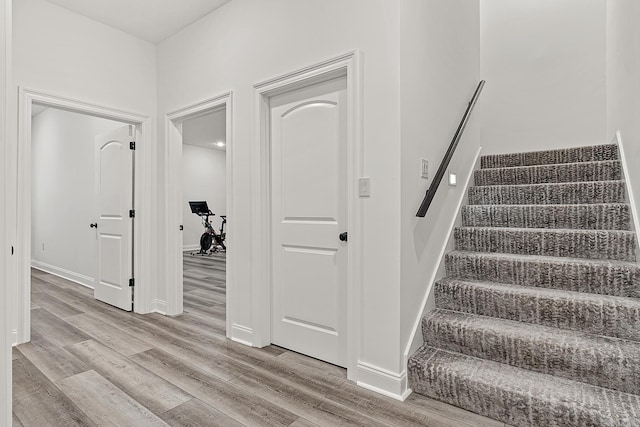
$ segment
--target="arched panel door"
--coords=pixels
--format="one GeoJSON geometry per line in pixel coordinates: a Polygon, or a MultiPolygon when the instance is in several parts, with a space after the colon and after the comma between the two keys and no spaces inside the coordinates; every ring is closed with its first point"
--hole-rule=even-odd
{"type": "Polygon", "coordinates": [[[134,126],[125,126],[109,133],[97,136],[95,142],[95,178],[97,222],[91,225],[97,227],[97,271],[94,294],[97,299],[127,311],[132,311],[132,288],[129,281],[133,276],[133,218],[130,218],[130,210],[133,206],[133,152],[130,148],[134,130],[134,126]]]}
{"type": "Polygon", "coordinates": [[[347,208],[346,167],[347,163],[346,114],[346,79],[339,79],[271,98],[272,220],[272,257],[273,263],[272,294],[272,343],[341,366],[346,366],[347,330],[347,242],[340,239],[340,234],[346,232],[347,208]]]}

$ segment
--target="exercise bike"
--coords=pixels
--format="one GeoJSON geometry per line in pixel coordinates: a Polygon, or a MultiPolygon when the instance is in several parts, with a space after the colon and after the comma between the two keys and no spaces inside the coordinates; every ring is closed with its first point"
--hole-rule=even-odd
{"type": "Polygon", "coordinates": [[[226,234],[224,230],[226,222],[226,215],[220,215],[222,222],[219,232],[216,231],[209,220],[209,216],[214,216],[215,214],[211,212],[206,201],[188,201],[192,212],[200,217],[203,226],[205,230],[200,239],[200,250],[196,253],[192,253],[192,255],[207,255],[222,251],[226,251],[226,247],[224,242],[226,238],[226,234]]]}

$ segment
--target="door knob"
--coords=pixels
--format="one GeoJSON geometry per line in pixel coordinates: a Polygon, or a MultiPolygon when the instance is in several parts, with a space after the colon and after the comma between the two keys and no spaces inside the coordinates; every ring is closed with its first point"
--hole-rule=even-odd
{"type": "Polygon", "coordinates": [[[344,233],[340,233],[339,237],[340,241],[346,242],[348,239],[348,233],[346,232],[342,232],[344,233]]]}
{"type": "Polygon", "coordinates": [[[91,225],[90,223],[90,228],[96,228],[96,229],[98,228],[98,224],[96,223],[92,223],[91,225]]]}

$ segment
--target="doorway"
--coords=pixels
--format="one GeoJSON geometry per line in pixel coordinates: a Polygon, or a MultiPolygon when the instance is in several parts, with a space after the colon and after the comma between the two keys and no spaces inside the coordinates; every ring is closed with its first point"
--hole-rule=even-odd
{"type": "MultiPolygon", "coordinates": [[[[274,218],[274,205],[273,184],[274,174],[271,113],[271,102],[281,96],[342,80],[346,86],[345,123],[346,132],[344,148],[345,163],[343,183],[345,194],[345,221],[332,221],[342,229],[337,235],[333,232],[324,233],[327,241],[310,245],[319,257],[324,259],[334,272],[346,269],[342,299],[337,305],[344,304],[346,316],[346,349],[342,348],[337,352],[347,352],[343,362],[347,369],[347,375],[350,380],[359,381],[368,373],[358,362],[360,350],[363,274],[362,270],[364,249],[363,226],[363,202],[358,190],[359,180],[362,176],[363,154],[362,127],[362,94],[361,55],[357,50],[343,55],[282,75],[254,85],[254,126],[255,130],[252,160],[256,171],[253,178],[252,253],[254,268],[252,272],[251,297],[253,304],[251,310],[252,326],[250,342],[255,346],[262,347],[274,342],[273,313],[276,308],[274,297],[274,270],[279,262],[274,247],[274,223],[298,219],[294,215],[291,219],[274,218]],[[342,252],[346,252],[347,262],[343,264],[339,261],[342,252]],[[342,242],[339,235],[345,232],[348,243],[342,242]],[[345,245],[338,250],[331,247],[337,243],[345,245]],[[328,250],[321,255],[321,246],[328,250]]],[[[330,325],[314,325],[314,319],[302,319],[306,330],[319,326],[328,334],[332,333],[330,325]]],[[[313,225],[314,221],[329,225],[328,216],[311,214],[305,225],[313,225]]],[[[314,110],[318,106],[311,98],[308,104],[298,106],[297,111],[314,110]]],[[[299,251],[298,255],[315,255],[304,253],[306,244],[288,244],[299,251]]],[[[285,249],[281,242],[281,255],[285,249]]]]}
{"type": "Polygon", "coordinates": [[[132,232],[134,219],[130,218],[129,211],[133,206],[133,152],[129,143],[134,140],[133,126],[120,122],[57,109],[36,104],[32,111],[31,142],[32,146],[31,207],[31,267],[83,285],[94,290],[94,298],[127,311],[132,311],[132,292],[128,282],[133,276],[132,232]]]}
{"type": "MultiPolygon", "coordinates": [[[[16,249],[17,266],[15,273],[18,292],[18,303],[14,319],[16,319],[14,345],[30,341],[31,317],[31,275],[32,251],[38,249],[32,241],[32,201],[33,178],[32,115],[34,107],[41,106],[118,122],[126,125],[129,133],[125,139],[132,135],[131,141],[119,141],[129,149],[129,142],[135,141],[136,154],[132,161],[135,174],[132,199],[133,205],[128,208],[136,207],[141,214],[149,213],[153,203],[152,194],[148,191],[140,191],[151,183],[148,165],[153,157],[153,149],[145,144],[144,136],[151,133],[150,118],[31,90],[20,87],[19,98],[18,179],[15,193],[9,196],[17,200],[16,217],[16,240],[21,243],[16,249]]],[[[151,261],[148,256],[155,240],[152,232],[156,227],[157,220],[153,216],[149,216],[133,230],[131,240],[138,242],[133,249],[133,258],[136,262],[132,263],[133,277],[141,279],[140,283],[148,285],[134,287],[135,311],[139,313],[150,312],[151,261]]],[[[88,230],[94,221],[90,221],[84,224],[88,230]]],[[[113,255],[116,251],[113,247],[114,251],[105,251],[113,255]]],[[[86,203],[86,200],[78,200],[77,203],[86,203]]],[[[73,155],[65,152],[58,155],[73,155]]],[[[75,204],[67,207],[72,210],[75,204]]],[[[45,252],[48,247],[45,241],[45,252]]]]}
{"type": "Polygon", "coordinates": [[[270,97],[271,180],[272,290],[272,343],[342,367],[347,366],[347,271],[348,267],[347,246],[347,102],[346,77],[336,79],[270,97]]]}
{"type": "Polygon", "coordinates": [[[224,315],[229,295],[228,290],[233,280],[233,247],[234,225],[232,189],[232,160],[233,146],[231,129],[232,93],[227,93],[183,108],[167,115],[166,129],[168,142],[166,154],[168,161],[167,185],[169,189],[168,206],[168,219],[174,231],[170,234],[167,246],[167,274],[169,286],[163,312],[169,315],[178,315],[184,311],[184,299],[188,298],[190,307],[201,303],[206,310],[217,304],[225,305],[216,309],[216,314],[221,308],[224,316],[218,316],[224,323],[224,330],[228,331],[228,317],[224,315]],[[201,249],[200,241],[205,229],[204,219],[217,235],[224,233],[225,237],[222,243],[212,238],[212,245],[201,249]],[[202,217],[191,210],[189,202],[205,202],[212,215],[202,217]]]}

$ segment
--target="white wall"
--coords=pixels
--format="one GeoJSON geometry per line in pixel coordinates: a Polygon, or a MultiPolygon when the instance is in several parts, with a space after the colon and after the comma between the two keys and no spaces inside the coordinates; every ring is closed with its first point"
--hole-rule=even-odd
{"type": "MultiPolygon", "coordinates": [[[[21,0],[15,2],[13,14],[13,86],[10,93],[16,93],[19,86],[90,103],[136,113],[149,117],[155,117],[156,107],[156,46],[42,0],[21,0]]],[[[148,145],[140,148],[139,154],[146,150],[153,163],[150,171],[140,167],[140,174],[151,174],[156,177],[154,134],[146,135],[148,145]]],[[[142,243],[148,245],[147,258],[153,259],[157,250],[156,233],[142,243]]],[[[18,324],[17,303],[11,305],[12,329],[16,329],[18,324]]],[[[156,272],[152,271],[149,277],[139,278],[153,288],[157,282],[156,272]]],[[[151,222],[157,214],[156,201],[152,200],[154,206],[143,212],[151,222]]],[[[155,199],[155,178],[148,189],[151,198],[155,199]]],[[[11,129],[17,130],[17,117],[10,117],[11,129]]],[[[18,299],[17,290],[13,285],[11,301],[18,299]]],[[[12,241],[16,242],[16,225],[12,229],[12,241]]],[[[13,268],[17,273],[18,257],[14,257],[13,268]]],[[[9,221],[16,224],[15,212],[9,212],[13,217],[9,221]]],[[[10,172],[10,176],[16,176],[16,170],[10,172]]],[[[14,278],[13,283],[20,282],[14,278]]]]}
{"type": "Polygon", "coordinates": [[[155,57],[156,49],[154,45],[43,0],[21,0],[15,2],[14,15],[14,83],[28,88],[50,92],[55,94],[150,116],[155,112],[155,57]]]}
{"type": "MultiPolygon", "coordinates": [[[[627,180],[631,187],[634,195],[636,212],[640,212],[640,170],[637,166],[640,158],[640,30],[638,23],[640,16],[640,4],[635,0],[616,0],[607,2],[607,135],[610,140],[616,131],[620,131],[625,154],[629,167],[627,180]]],[[[635,224],[637,230],[640,224],[635,224]]]]}
{"type": "Polygon", "coordinates": [[[97,231],[88,225],[97,221],[95,199],[95,137],[125,125],[121,123],[50,108],[32,118],[32,260],[36,266],[92,287],[96,271],[97,231]]]}
{"type": "Polygon", "coordinates": [[[606,127],[605,46],[606,3],[612,4],[618,1],[594,0],[481,0],[481,75],[487,82],[483,103],[483,143],[488,153],[532,150],[603,143],[609,140],[606,127]]]}
{"type": "Polygon", "coordinates": [[[456,215],[457,205],[464,192],[464,175],[472,167],[479,141],[478,113],[486,106],[485,100],[480,101],[448,170],[458,173],[459,186],[447,187],[446,176],[426,218],[416,218],[416,213],[455,132],[470,99],[479,81],[480,52],[479,29],[479,5],[477,1],[403,0],[401,18],[402,162],[401,234],[402,238],[401,299],[401,344],[403,352],[409,342],[415,322],[419,320],[425,293],[430,290],[430,279],[438,266],[440,251],[447,240],[452,218],[456,215]],[[420,178],[420,158],[429,159],[429,180],[420,178]]]}
{"type": "Polygon", "coordinates": [[[216,215],[208,219],[218,233],[221,223],[220,215],[226,215],[226,151],[216,149],[184,144],[183,149],[182,177],[183,187],[183,222],[184,226],[183,237],[183,248],[187,250],[198,249],[200,237],[203,232],[203,228],[200,217],[192,213],[188,204],[189,201],[198,201],[203,200],[207,201],[209,208],[216,215]]]}
{"type": "MultiPolygon", "coordinates": [[[[251,200],[253,117],[253,85],[273,77],[306,67],[355,49],[364,52],[364,174],[371,177],[372,198],[362,201],[366,250],[364,254],[363,334],[357,359],[387,372],[399,374],[404,370],[399,349],[400,335],[400,172],[399,15],[399,2],[390,0],[330,0],[319,2],[303,2],[296,0],[235,0],[158,45],[158,110],[159,116],[233,89],[233,175],[236,234],[234,240],[237,270],[227,313],[232,323],[251,329],[260,327],[251,313],[252,301],[251,282],[265,278],[251,277],[252,217],[251,200]],[[381,233],[385,234],[381,247],[381,233]]],[[[164,144],[164,126],[158,126],[160,144],[164,144]]],[[[167,224],[166,229],[174,229],[179,224],[167,224]]],[[[162,181],[164,172],[160,169],[158,177],[162,181]]]]}

